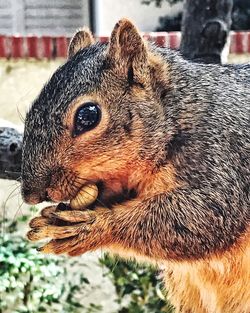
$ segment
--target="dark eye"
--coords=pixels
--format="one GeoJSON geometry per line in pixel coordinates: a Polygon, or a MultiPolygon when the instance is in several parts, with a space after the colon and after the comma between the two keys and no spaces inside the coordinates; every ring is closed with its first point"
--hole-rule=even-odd
{"type": "Polygon", "coordinates": [[[97,103],[92,102],[88,102],[83,105],[77,109],[74,119],[74,126],[73,135],[74,137],[92,129],[97,126],[100,120],[101,116],[101,112],[100,108],[97,103]]]}

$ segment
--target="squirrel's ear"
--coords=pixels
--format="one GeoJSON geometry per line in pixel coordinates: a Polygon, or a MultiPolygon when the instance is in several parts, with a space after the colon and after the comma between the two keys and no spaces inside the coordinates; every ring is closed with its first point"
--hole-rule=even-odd
{"type": "Polygon", "coordinates": [[[136,28],[129,20],[125,19],[121,19],[115,26],[112,32],[110,39],[107,55],[109,61],[113,66],[118,68],[123,74],[130,72],[132,72],[135,78],[139,81],[145,76],[145,70],[147,69],[148,57],[147,48],[145,43],[143,39],[136,28]]]}
{"type": "Polygon", "coordinates": [[[94,38],[91,32],[88,28],[84,28],[80,30],[76,32],[76,33],[71,40],[69,45],[68,52],[68,59],[69,59],[74,55],[81,49],[85,48],[95,43],[95,42],[94,38]]]}

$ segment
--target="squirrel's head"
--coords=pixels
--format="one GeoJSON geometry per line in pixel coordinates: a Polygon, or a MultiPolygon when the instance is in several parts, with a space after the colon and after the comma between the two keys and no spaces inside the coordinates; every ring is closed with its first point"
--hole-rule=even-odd
{"type": "Polygon", "coordinates": [[[114,193],[124,189],[134,188],[144,169],[152,170],[155,165],[164,159],[164,145],[166,141],[168,130],[164,120],[162,112],[163,108],[160,104],[161,92],[161,86],[167,78],[167,65],[162,62],[161,56],[148,47],[133,24],[129,20],[124,19],[117,23],[112,33],[108,44],[95,43],[92,34],[86,29],[78,31],[70,43],[67,62],[57,70],[36,99],[26,117],[23,145],[22,180],[22,193],[25,201],[32,203],[37,203],[50,198],[55,201],[64,201],[74,197],[79,189],[88,182],[100,183],[104,189],[113,188],[114,193]]]}

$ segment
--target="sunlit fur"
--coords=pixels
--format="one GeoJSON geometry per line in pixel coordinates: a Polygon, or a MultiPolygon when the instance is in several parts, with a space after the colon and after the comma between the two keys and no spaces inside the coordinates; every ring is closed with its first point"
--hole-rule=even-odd
{"type": "Polygon", "coordinates": [[[52,77],[33,104],[26,118],[23,149],[22,188],[24,199],[33,204],[49,198],[57,202],[72,199],[84,184],[91,182],[98,185],[99,196],[92,210],[80,211],[73,211],[68,208],[62,210],[51,207],[42,211],[40,216],[31,221],[28,237],[31,241],[46,238],[54,239],[40,249],[46,253],[78,255],[90,250],[104,248],[123,257],[143,260],[164,266],[166,287],[171,301],[177,308],[177,312],[194,313],[250,313],[250,255],[249,251],[250,201],[250,138],[249,125],[250,111],[249,66],[221,66],[197,64],[186,61],[177,52],[153,46],[144,42],[135,27],[128,20],[122,20],[114,27],[109,44],[93,43],[91,33],[79,33],[71,43],[69,59],[52,77]],[[102,110],[102,119],[96,128],[77,137],[72,136],[74,113],[85,101],[96,101],[102,110]]]}

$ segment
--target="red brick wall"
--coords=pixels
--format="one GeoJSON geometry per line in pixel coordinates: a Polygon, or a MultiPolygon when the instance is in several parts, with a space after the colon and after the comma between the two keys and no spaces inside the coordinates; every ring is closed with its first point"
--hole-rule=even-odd
{"type": "MultiPolygon", "coordinates": [[[[44,58],[49,59],[60,57],[66,58],[67,54],[67,48],[70,38],[64,37],[56,37],[44,36],[40,37],[36,36],[29,36],[25,37],[15,36],[0,36],[0,58],[33,58],[40,59],[44,58]]],[[[180,44],[181,34],[180,32],[152,32],[143,34],[144,38],[153,42],[160,46],[169,47],[174,49],[178,49],[180,44]]],[[[230,53],[234,53],[238,54],[245,53],[250,53],[250,32],[230,32],[230,53]]],[[[102,37],[98,37],[97,40],[104,42],[108,41],[108,37],[104,36],[102,37]]]]}

